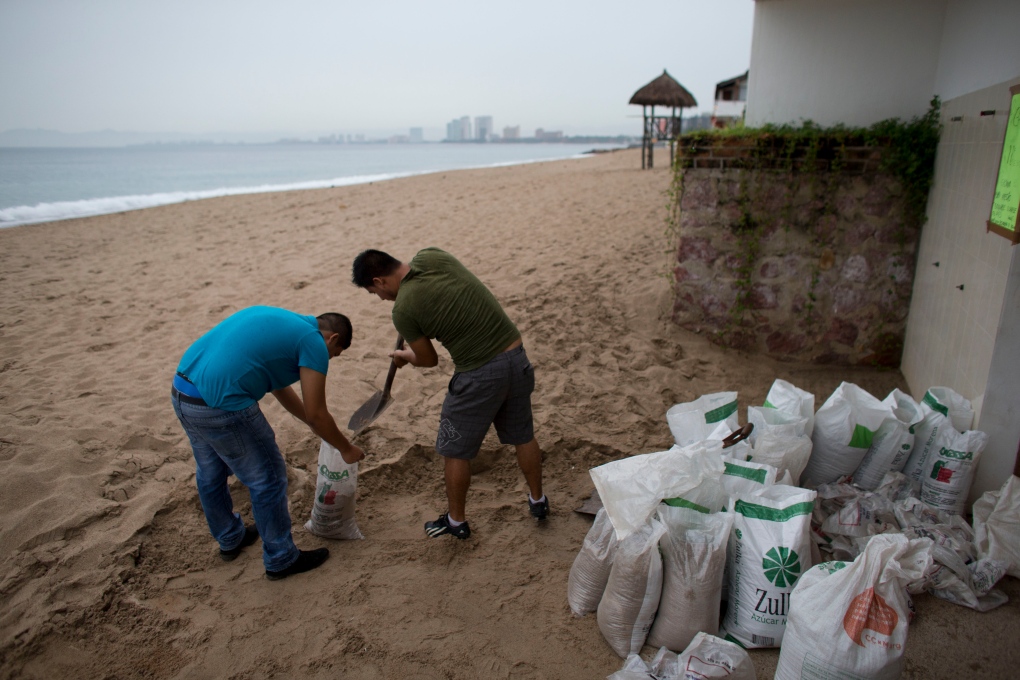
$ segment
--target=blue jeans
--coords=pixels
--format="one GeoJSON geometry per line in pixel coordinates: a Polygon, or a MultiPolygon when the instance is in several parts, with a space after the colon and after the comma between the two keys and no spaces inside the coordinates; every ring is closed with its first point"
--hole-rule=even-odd
{"type": "Polygon", "coordinates": [[[249,489],[255,522],[263,543],[263,562],[267,571],[277,571],[287,568],[297,560],[299,552],[291,536],[291,518],[288,510],[286,465],[276,443],[274,432],[263,415],[257,403],[243,410],[234,412],[184,402],[172,396],[174,409],[190,441],[196,462],[196,482],[201,503],[211,532],[222,550],[231,550],[240,545],[245,531],[243,522],[234,511],[227,480],[231,473],[249,489]]]}

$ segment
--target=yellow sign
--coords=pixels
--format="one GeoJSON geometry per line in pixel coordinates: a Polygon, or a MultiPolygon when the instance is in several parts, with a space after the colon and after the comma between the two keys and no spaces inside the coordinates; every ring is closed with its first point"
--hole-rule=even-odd
{"type": "Polygon", "coordinates": [[[987,226],[988,230],[1003,236],[1015,244],[1020,240],[1020,184],[1020,86],[1011,87],[1011,103],[990,217],[987,226]]]}

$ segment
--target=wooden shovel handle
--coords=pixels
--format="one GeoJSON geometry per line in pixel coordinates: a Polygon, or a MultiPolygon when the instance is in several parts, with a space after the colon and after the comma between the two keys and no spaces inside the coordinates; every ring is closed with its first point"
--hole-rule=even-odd
{"type": "MultiPolygon", "coordinates": [[[[387,399],[390,393],[391,387],[397,370],[397,366],[394,360],[391,360],[391,364],[388,372],[383,391],[383,402],[387,399]]],[[[404,339],[398,333],[398,336],[394,351],[402,349],[404,346],[404,339]]]]}

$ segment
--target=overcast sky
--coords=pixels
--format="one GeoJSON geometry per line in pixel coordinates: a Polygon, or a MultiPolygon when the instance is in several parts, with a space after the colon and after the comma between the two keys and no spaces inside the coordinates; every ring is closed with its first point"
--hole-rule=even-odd
{"type": "Polygon", "coordinates": [[[516,124],[527,137],[538,127],[570,134],[640,134],[640,107],[626,104],[634,91],[667,70],[696,97],[701,111],[711,111],[715,83],[743,73],[748,68],[754,0],[528,0],[503,3],[385,0],[0,0],[0,130],[21,128],[84,132],[107,129],[136,132],[325,134],[330,133],[406,133],[408,127],[425,127],[427,137],[442,138],[447,121],[462,116],[492,115],[496,132],[516,124]]]}

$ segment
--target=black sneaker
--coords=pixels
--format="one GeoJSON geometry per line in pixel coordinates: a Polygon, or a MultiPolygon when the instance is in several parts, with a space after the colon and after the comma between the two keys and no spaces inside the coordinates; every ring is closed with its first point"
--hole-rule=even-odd
{"type": "Polygon", "coordinates": [[[253,544],[259,537],[258,530],[254,524],[249,524],[245,526],[245,532],[241,542],[237,547],[227,551],[220,549],[220,556],[222,560],[227,562],[235,560],[244,548],[253,544]]]}
{"type": "Polygon", "coordinates": [[[459,539],[465,539],[469,538],[471,532],[468,524],[466,521],[455,527],[451,526],[448,521],[448,513],[444,513],[435,521],[426,522],[424,526],[426,534],[430,537],[434,538],[446,534],[451,535],[459,539]]]}
{"type": "Polygon", "coordinates": [[[265,571],[266,578],[270,580],[279,580],[295,574],[306,572],[314,569],[322,565],[329,556],[328,548],[320,548],[315,550],[305,551],[299,551],[299,557],[293,564],[283,570],[275,571],[265,571]]]}
{"type": "Polygon", "coordinates": [[[532,502],[530,496],[528,499],[530,514],[537,520],[542,520],[546,519],[549,513],[549,505],[547,497],[545,499],[538,502],[532,502]]]}

